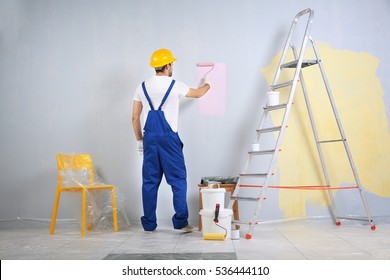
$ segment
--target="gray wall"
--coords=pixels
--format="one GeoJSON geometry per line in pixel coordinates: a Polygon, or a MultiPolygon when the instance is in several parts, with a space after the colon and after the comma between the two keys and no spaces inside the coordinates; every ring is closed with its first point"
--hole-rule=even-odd
{"type": "MultiPolygon", "coordinates": [[[[310,6],[315,12],[315,21],[312,29],[315,39],[329,43],[334,48],[369,53],[381,60],[377,72],[383,91],[388,116],[390,60],[390,1],[384,0],[315,1],[251,0],[236,1],[124,0],[102,1],[50,0],[0,0],[0,126],[1,136],[0,155],[0,220],[13,219],[17,217],[47,219],[51,216],[56,184],[56,152],[91,153],[97,170],[104,181],[116,185],[121,193],[121,202],[131,221],[138,221],[142,214],[141,195],[141,159],[137,154],[131,123],[132,96],[138,84],[154,74],[148,63],[151,52],[162,47],[170,48],[178,59],[173,76],[194,87],[197,83],[196,62],[209,61],[225,63],[227,71],[226,113],[221,116],[200,115],[197,100],[183,102],[179,127],[185,150],[188,172],[188,198],[193,222],[197,221],[198,205],[198,184],[202,176],[234,176],[239,173],[246,159],[246,153],[251,143],[268,86],[260,72],[283,47],[291,21],[297,12],[310,6]]],[[[170,187],[164,181],[160,189],[158,216],[161,221],[168,221],[172,214],[170,187]]],[[[389,216],[389,198],[369,194],[369,202],[374,208],[374,216],[389,216]]],[[[270,202],[266,218],[283,218],[276,205],[270,202]]],[[[59,218],[71,218],[71,211],[63,204],[60,209],[59,218]]],[[[327,215],[327,212],[313,210],[312,215],[327,215]]]]}

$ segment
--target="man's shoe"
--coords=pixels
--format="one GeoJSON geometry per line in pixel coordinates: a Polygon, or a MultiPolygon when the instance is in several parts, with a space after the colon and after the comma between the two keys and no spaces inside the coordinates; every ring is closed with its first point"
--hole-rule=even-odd
{"type": "Polygon", "coordinates": [[[188,225],[180,229],[181,230],[185,231],[186,232],[192,232],[194,229],[194,227],[188,224],[188,225]]]}

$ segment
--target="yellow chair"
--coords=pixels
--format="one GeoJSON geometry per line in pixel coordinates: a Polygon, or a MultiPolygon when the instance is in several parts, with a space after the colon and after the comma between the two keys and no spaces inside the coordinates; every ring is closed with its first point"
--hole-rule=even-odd
{"type": "MultiPolygon", "coordinates": [[[[84,238],[86,231],[86,220],[87,198],[87,191],[92,190],[110,190],[112,198],[112,205],[113,227],[115,232],[118,231],[115,186],[111,185],[106,185],[95,182],[91,155],[87,154],[57,154],[58,174],[58,182],[51,223],[50,234],[53,234],[55,226],[58,207],[61,192],[81,192],[82,196],[82,205],[81,228],[81,233],[84,238]],[[88,178],[87,184],[75,184],[75,186],[63,186],[64,173],[69,172],[79,172],[85,171],[89,178],[88,178]]],[[[91,229],[90,224],[87,229],[91,229]]]]}

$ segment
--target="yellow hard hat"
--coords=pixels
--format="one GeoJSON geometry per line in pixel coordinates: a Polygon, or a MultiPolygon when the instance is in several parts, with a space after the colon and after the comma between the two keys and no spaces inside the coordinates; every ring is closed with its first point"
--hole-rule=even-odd
{"type": "Polygon", "coordinates": [[[166,49],[159,49],[152,54],[150,62],[150,66],[154,68],[158,68],[164,66],[177,60],[178,59],[174,58],[170,50],[166,49]]]}

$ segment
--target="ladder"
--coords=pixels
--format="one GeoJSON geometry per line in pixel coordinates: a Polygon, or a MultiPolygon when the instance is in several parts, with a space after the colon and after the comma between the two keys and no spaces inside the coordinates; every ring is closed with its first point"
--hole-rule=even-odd
{"type": "MultiPolygon", "coordinates": [[[[270,87],[272,91],[282,88],[290,88],[287,103],[280,104],[275,106],[265,105],[258,128],[256,131],[255,142],[259,144],[262,135],[269,133],[278,133],[274,149],[254,151],[250,150],[243,170],[239,175],[236,187],[230,198],[229,204],[228,208],[232,209],[234,203],[238,203],[238,201],[253,201],[256,205],[252,217],[249,221],[232,221],[233,224],[249,224],[249,230],[245,237],[251,240],[255,225],[260,223],[258,219],[261,207],[265,199],[265,195],[268,188],[278,188],[270,185],[269,186],[287,124],[288,119],[293,103],[294,95],[298,84],[301,85],[319,157],[326,186],[313,186],[311,190],[327,190],[330,198],[330,207],[331,213],[337,225],[340,225],[340,219],[362,220],[368,222],[371,226],[372,231],[376,229],[375,224],[371,215],[353,159],[335,104],[319,53],[314,41],[310,35],[310,29],[313,21],[314,11],[310,9],[305,9],[297,14],[293,20],[285,46],[274,78],[273,83],[270,87]],[[328,140],[320,140],[314,119],[305,84],[302,69],[314,65],[318,65],[324,84],[338,129],[341,138],[328,140]],[[331,187],[330,180],[322,149],[322,145],[335,143],[333,142],[342,142],[356,183],[355,187],[331,187]],[[358,190],[367,216],[362,218],[350,217],[342,217],[338,215],[336,208],[332,190],[345,188],[346,189],[353,188],[358,190]],[[268,167],[265,172],[253,173],[248,171],[254,157],[261,157],[266,155],[270,156],[268,167]],[[303,38],[301,42],[300,51],[294,46],[293,41],[297,25],[299,21],[303,16],[307,17],[307,22],[304,29],[303,38]],[[282,122],[279,126],[271,127],[265,127],[268,114],[280,110],[284,110],[282,122]],[[289,68],[295,69],[292,80],[285,82],[279,82],[282,70],[289,68]],[[261,191],[256,192],[254,196],[240,196],[240,191],[244,188],[254,188],[261,191]],[[309,60],[305,60],[304,56],[308,45],[312,47],[316,59],[309,60]],[[263,185],[256,185],[244,184],[248,179],[252,180],[261,181],[263,185]],[[285,62],[288,52],[293,54],[294,60],[289,62],[285,62]]],[[[309,187],[302,188],[296,187],[294,189],[309,189],[309,187]]]]}

